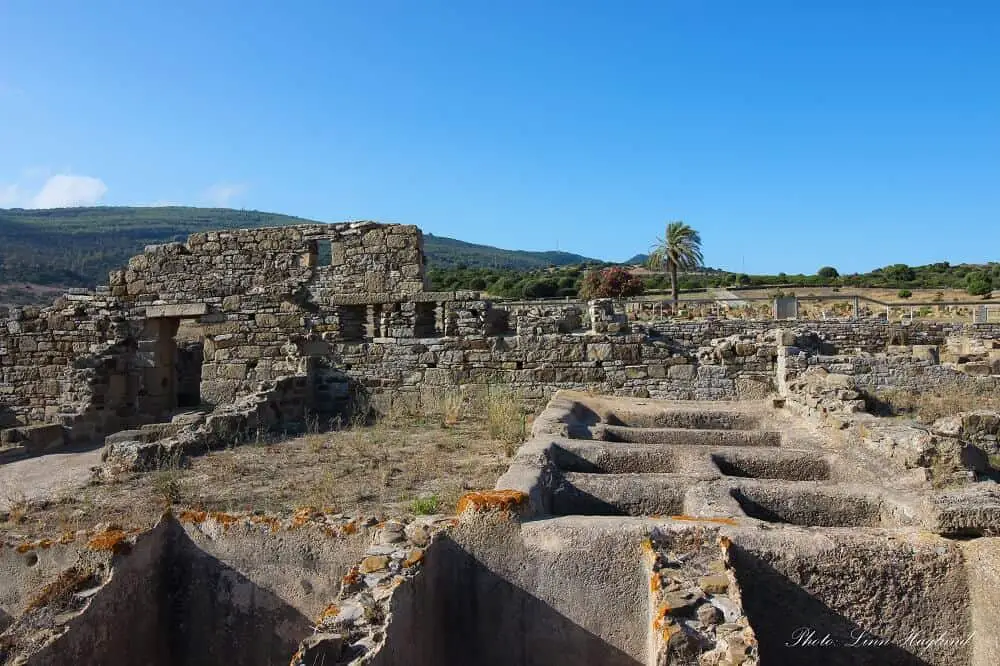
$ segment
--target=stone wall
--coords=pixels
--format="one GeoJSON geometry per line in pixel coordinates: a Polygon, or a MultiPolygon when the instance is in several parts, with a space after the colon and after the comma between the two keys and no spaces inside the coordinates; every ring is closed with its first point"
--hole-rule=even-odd
{"type": "Polygon", "coordinates": [[[138,380],[129,363],[134,350],[130,343],[138,324],[123,317],[115,298],[68,295],[56,300],[53,306],[47,308],[29,307],[14,309],[6,321],[0,322],[0,410],[7,414],[7,426],[57,422],[76,429],[78,433],[92,433],[120,427],[141,416],[145,407],[134,388],[138,380]]]}
{"type": "Polygon", "coordinates": [[[320,301],[335,294],[376,293],[413,294],[424,290],[422,235],[416,227],[359,222],[329,225],[320,224],[192,234],[186,243],[172,243],[147,247],[145,252],[131,259],[127,269],[110,273],[111,293],[137,304],[207,303],[223,307],[218,299],[262,291],[278,296],[294,296],[306,283],[313,300],[320,301]],[[320,265],[322,243],[330,244],[330,265],[320,265]]]}
{"type": "MultiPolygon", "coordinates": [[[[0,329],[0,427],[60,422],[79,440],[170,418],[177,409],[197,401],[219,407],[268,392],[270,386],[296,377],[305,383],[306,408],[330,414],[342,410],[352,385],[377,396],[412,398],[451,387],[506,386],[538,401],[563,388],[674,399],[725,399],[762,397],[775,389],[775,377],[796,370],[780,365],[771,321],[721,320],[648,324],[625,321],[615,302],[594,303],[585,311],[575,303],[496,304],[472,292],[426,292],[422,237],[417,227],[362,222],[192,234],[187,242],[148,247],[94,293],[71,293],[49,307],[13,310],[0,329]]],[[[998,325],[823,321],[797,322],[786,331],[814,365],[830,354],[882,353],[899,344],[937,345],[981,374],[990,374],[998,325]]],[[[917,363],[858,357],[851,373],[876,386],[900,380],[916,385],[944,370],[922,370],[917,363]]]]}
{"type": "Polygon", "coordinates": [[[588,390],[611,394],[680,399],[728,399],[762,397],[773,390],[775,346],[762,335],[724,341],[702,347],[682,347],[669,340],[655,340],[642,334],[620,335],[555,334],[538,336],[439,338],[332,344],[324,353],[344,367],[346,373],[376,393],[391,393],[406,396],[464,386],[503,386],[520,392],[529,399],[546,399],[558,389],[588,390]]]}
{"type": "Polygon", "coordinates": [[[649,326],[649,330],[663,336],[699,344],[714,338],[722,338],[737,334],[765,331],[780,327],[798,337],[810,336],[827,344],[833,353],[884,352],[892,345],[948,345],[949,338],[986,339],[1000,339],[1000,324],[969,324],[917,321],[910,323],[889,323],[876,320],[839,321],[825,320],[786,322],[778,322],[771,320],[725,320],[721,319],[702,322],[680,322],[656,323],[649,326]]]}

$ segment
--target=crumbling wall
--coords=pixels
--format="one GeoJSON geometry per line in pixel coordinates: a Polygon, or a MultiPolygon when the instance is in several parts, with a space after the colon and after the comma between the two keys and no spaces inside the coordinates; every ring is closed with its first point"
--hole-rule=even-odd
{"type": "MultiPolygon", "coordinates": [[[[410,399],[454,386],[501,384],[539,401],[562,387],[644,397],[687,399],[760,398],[774,390],[796,366],[788,354],[779,359],[768,333],[774,322],[733,320],[658,323],[647,329],[621,321],[612,303],[600,304],[600,322],[573,303],[520,304],[507,309],[469,292],[426,292],[422,237],[417,227],[361,222],[198,233],[184,242],[153,246],[110,275],[110,285],[92,294],[70,294],[50,308],[16,309],[0,331],[0,427],[61,422],[76,441],[92,440],[115,430],[168,419],[181,403],[223,406],[266,389],[263,385],[294,376],[305,377],[312,390],[312,407],[328,411],[344,403],[346,386],[357,381],[369,392],[410,399]],[[173,339],[181,322],[194,323],[203,342],[200,361],[173,339]],[[197,391],[189,384],[200,375],[197,391]]],[[[968,375],[990,375],[996,361],[987,350],[984,363],[960,355],[969,349],[995,345],[1000,325],[823,321],[795,323],[783,345],[798,345],[809,357],[805,364],[821,364],[822,354],[891,351],[894,345],[947,345],[943,359],[955,350],[968,375]],[[955,346],[956,335],[975,342],[955,346]]],[[[903,362],[891,355],[886,361],[862,356],[849,361],[860,385],[924,385],[947,375],[932,363],[903,362]]]]}
{"type": "Polygon", "coordinates": [[[417,227],[358,222],[327,225],[322,224],[199,233],[192,234],[186,243],[172,243],[148,247],[144,253],[130,259],[127,270],[111,272],[110,280],[112,294],[138,304],[183,304],[207,302],[213,309],[222,309],[221,299],[262,290],[278,297],[294,295],[309,282],[309,291],[317,302],[332,294],[369,293],[411,294],[424,290],[422,237],[417,227]],[[320,243],[331,244],[330,265],[320,265],[320,243]]]}
{"type": "Polygon", "coordinates": [[[131,342],[137,328],[123,316],[114,298],[70,294],[59,299],[49,308],[27,307],[13,310],[9,319],[0,325],[0,411],[7,413],[5,427],[21,424],[58,423],[73,429],[75,438],[82,439],[126,426],[141,415],[146,406],[138,395],[137,379],[130,362],[133,349],[131,342]]]}

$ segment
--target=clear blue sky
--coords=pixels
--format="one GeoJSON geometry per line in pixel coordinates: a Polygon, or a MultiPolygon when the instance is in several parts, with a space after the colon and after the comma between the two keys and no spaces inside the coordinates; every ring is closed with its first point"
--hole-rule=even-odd
{"type": "Polygon", "coordinates": [[[417,224],[427,232],[511,248],[560,249],[618,261],[646,249],[669,219],[683,219],[702,232],[708,265],[751,272],[813,272],[826,263],[851,272],[897,262],[1000,260],[1000,3],[990,1],[858,0],[495,1],[491,0],[225,1],[0,0],[0,207],[63,203],[231,205],[333,221],[360,218],[417,224]]]}

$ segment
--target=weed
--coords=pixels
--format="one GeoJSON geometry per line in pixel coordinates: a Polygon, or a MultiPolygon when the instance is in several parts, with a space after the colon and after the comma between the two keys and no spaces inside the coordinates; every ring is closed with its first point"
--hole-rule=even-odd
{"type": "Polygon", "coordinates": [[[410,507],[412,513],[416,515],[433,515],[439,513],[440,501],[437,495],[431,495],[419,497],[413,500],[410,507]]]}
{"type": "Polygon", "coordinates": [[[152,486],[155,497],[165,506],[169,506],[180,502],[182,497],[182,488],[180,474],[179,470],[164,469],[154,472],[152,479],[152,486]]]}
{"type": "Polygon", "coordinates": [[[450,427],[456,425],[462,418],[464,410],[464,400],[461,393],[453,390],[448,390],[441,396],[440,405],[441,426],[446,427],[450,427]]]}
{"type": "Polygon", "coordinates": [[[176,451],[161,459],[159,467],[152,475],[152,486],[155,497],[166,507],[180,502],[182,497],[183,458],[180,451],[176,451]]]}
{"type": "Polygon", "coordinates": [[[19,490],[7,490],[0,499],[0,504],[4,504],[7,506],[6,513],[6,518],[9,523],[18,524],[25,522],[30,508],[30,503],[24,493],[19,490]]]}
{"type": "Polygon", "coordinates": [[[323,434],[313,433],[306,436],[306,444],[309,451],[314,454],[320,453],[325,447],[327,439],[323,434]]]}
{"type": "Polygon", "coordinates": [[[483,395],[487,425],[487,431],[490,436],[502,443],[504,454],[509,457],[515,452],[518,444],[525,438],[527,427],[527,421],[523,409],[521,396],[505,387],[489,386],[483,395]]]}

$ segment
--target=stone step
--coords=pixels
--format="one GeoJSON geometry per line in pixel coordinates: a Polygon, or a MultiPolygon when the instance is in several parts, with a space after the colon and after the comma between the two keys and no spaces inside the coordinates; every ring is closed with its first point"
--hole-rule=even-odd
{"type": "Polygon", "coordinates": [[[777,431],[751,430],[727,430],[672,428],[637,428],[607,425],[593,428],[593,438],[611,442],[660,444],[665,445],[735,446],[779,447],[782,443],[782,434],[777,431]]]}

